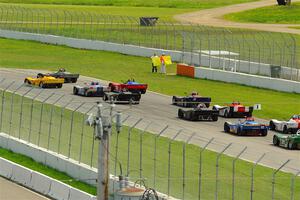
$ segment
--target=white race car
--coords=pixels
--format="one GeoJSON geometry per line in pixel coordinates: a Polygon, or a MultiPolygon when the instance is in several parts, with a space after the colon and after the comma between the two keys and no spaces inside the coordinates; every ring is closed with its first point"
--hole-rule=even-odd
{"type": "Polygon", "coordinates": [[[282,132],[286,134],[291,133],[296,133],[300,128],[300,115],[294,115],[287,121],[281,121],[274,119],[271,120],[269,124],[271,130],[274,130],[282,132]]]}

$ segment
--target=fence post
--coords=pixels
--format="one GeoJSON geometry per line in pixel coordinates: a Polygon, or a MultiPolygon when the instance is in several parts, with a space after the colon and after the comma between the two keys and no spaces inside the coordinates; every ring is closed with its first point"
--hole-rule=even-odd
{"type": "Polygon", "coordinates": [[[10,88],[9,87],[15,83],[15,81],[14,81],[9,84],[8,85],[3,91],[2,89],[2,95],[1,99],[2,97],[1,105],[2,103],[1,107],[1,111],[0,116],[1,116],[0,125],[0,132],[2,131],[3,121],[3,113],[5,102],[4,103],[5,95],[6,91],[10,88]]]}
{"type": "Polygon", "coordinates": [[[158,135],[155,136],[154,151],[154,160],[153,158],[154,162],[154,166],[153,181],[153,185],[155,186],[153,186],[155,189],[156,185],[156,152],[157,142],[157,138],[161,136],[168,128],[169,127],[168,125],[166,126],[160,131],[158,135]]]}
{"type": "Polygon", "coordinates": [[[140,171],[139,169],[140,173],[140,179],[142,179],[142,169],[143,171],[142,167],[143,159],[142,160],[143,156],[143,137],[144,133],[145,133],[152,123],[153,122],[150,122],[141,133],[140,136],[140,171]]]}
{"type": "Polygon", "coordinates": [[[254,171],[259,162],[265,157],[266,153],[265,153],[260,157],[258,157],[260,158],[256,161],[251,170],[251,185],[250,196],[250,200],[253,200],[254,184],[254,171]]]}
{"type": "Polygon", "coordinates": [[[42,128],[42,121],[43,115],[44,103],[54,95],[54,93],[53,93],[47,97],[44,101],[43,100],[41,104],[40,117],[39,126],[38,137],[38,141],[37,145],[39,146],[40,144],[40,140],[42,128]]]}
{"type": "Polygon", "coordinates": [[[214,138],[211,138],[205,145],[205,146],[201,148],[199,155],[199,181],[198,196],[198,200],[201,200],[201,196],[202,184],[202,155],[204,151],[205,151],[209,144],[213,142],[214,138]]]}
{"type": "Polygon", "coordinates": [[[195,131],[185,142],[183,145],[183,178],[182,187],[183,191],[182,198],[184,200],[185,198],[185,189],[186,183],[185,185],[186,171],[186,144],[190,144],[189,143],[191,140],[196,134],[195,131]]]}
{"type": "Polygon", "coordinates": [[[39,90],[41,91],[35,96],[31,99],[31,103],[30,114],[29,129],[28,141],[30,144],[32,129],[32,119],[33,115],[32,117],[33,113],[33,103],[36,98],[43,92],[43,90],[39,90]]]}
{"type": "Polygon", "coordinates": [[[272,200],[276,199],[275,198],[275,181],[276,175],[284,166],[290,162],[290,159],[288,160],[281,165],[278,169],[273,172],[272,179],[272,200]]]}
{"type": "Polygon", "coordinates": [[[129,170],[130,166],[130,147],[131,137],[131,133],[132,129],[136,127],[143,119],[141,117],[133,126],[129,128],[128,133],[128,144],[127,151],[128,149],[127,154],[127,176],[129,176],[130,168],[129,170]]]}
{"type": "Polygon", "coordinates": [[[171,179],[170,181],[171,171],[171,147],[172,143],[183,130],[182,129],[178,131],[169,142],[168,149],[168,184],[167,195],[170,196],[170,183],[171,179]]]}
{"type": "Polygon", "coordinates": [[[48,133],[47,149],[48,151],[49,149],[50,141],[51,133],[52,123],[53,117],[53,113],[55,104],[59,102],[65,95],[63,95],[59,97],[56,101],[52,103],[50,114],[50,119],[48,133]]]}
{"type": "Polygon", "coordinates": [[[300,171],[299,171],[292,177],[291,184],[291,200],[294,200],[294,191],[295,187],[294,189],[295,182],[295,179],[300,175],[300,171]]]}
{"type": "Polygon", "coordinates": [[[219,199],[218,198],[218,183],[219,179],[218,181],[219,166],[219,160],[221,156],[232,144],[231,142],[230,144],[229,144],[219,153],[218,153],[216,161],[216,187],[215,196],[215,200],[219,199]]]}
{"type": "Polygon", "coordinates": [[[93,105],[89,110],[84,113],[83,112],[82,123],[81,135],[80,144],[80,150],[78,162],[81,163],[82,153],[83,136],[84,133],[85,121],[86,120],[85,117],[95,106],[93,105]]]}
{"type": "Polygon", "coordinates": [[[19,117],[19,124],[18,135],[18,139],[22,138],[21,137],[21,130],[22,122],[23,108],[24,97],[35,88],[31,88],[21,96],[21,105],[19,117]]]}
{"type": "Polygon", "coordinates": [[[235,196],[234,193],[235,195],[235,164],[238,158],[246,151],[247,147],[248,146],[244,147],[244,149],[237,155],[233,161],[232,166],[232,171],[233,169],[232,174],[232,200],[234,200],[235,196]]]}
{"type": "Polygon", "coordinates": [[[71,149],[72,135],[73,130],[74,118],[74,113],[77,111],[79,111],[77,110],[85,104],[84,102],[82,103],[72,111],[71,118],[70,133],[69,137],[68,150],[68,156],[66,157],[70,158],[71,149]]]}
{"type": "Polygon", "coordinates": [[[11,135],[12,121],[13,109],[14,105],[13,107],[15,93],[21,88],[24,86],[22,85],[20,85],[17,89],[16,88],[12,94],[11,98],[11,102],[10,113],[9,122],[10,126],[9,127],[9,132],[8,130],[9,135],[11,135]]]}
{"type": "Polygon", "coordinates": [[[62,126],[64,114],[65,107],[66,108],[72,103],[73,99],[70,100],[70,101],[65,104],[65,105],[61,107],[60,118],[59,133],[58,144],[58,148],[57,152],[59,155],[60,151],[60,145],[62,130],[62,126]]]}

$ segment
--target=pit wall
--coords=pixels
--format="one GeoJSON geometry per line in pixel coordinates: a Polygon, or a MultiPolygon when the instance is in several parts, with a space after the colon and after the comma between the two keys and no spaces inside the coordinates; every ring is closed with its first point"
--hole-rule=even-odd
{"type": "MultiPolygon", "coordinates": [[[[0,147],[16,152],[29,157],[33,159],[37,162],[43,163],[45,165],[53,168],[59,171],[67,173],[71,177],[96,186],[97,173],[97,169],[84,164],[56,153],[37,146],[29,143],[26,141],[12,137],[4,133],[0,133],[0,147]]],[[[47,195],[52,198],[60,200],[92,200],[96,199],[94,196],[87,194],[78,190],[58,181],[45,178],[46,176],[37,173],[16,164],[12,166],[11,162],[2,161],[3,159],[0,162],[0,176],[10,179],[18,183],[34,190],[40,193],[47,195]],[[73,198],[74,195],[79,195],[87,197],[85,198],[73,198]],[[38,178],[31,179],[36,175],[37,174],[38,178]],[[42,186],[40,190],[37,190],[40,186],[42,186]],[[50,183],[56,184],[54,186],[50,183]]],[[[120,184],[117,177],[110,175],[110,183],[109,191],[111,195],[113,192],[113,188],[118,191],[120,184]]],[[[158,193],[159,197],[159,200],[179,200],[161,193],[158,193]]],[[[116,200],[122,199],[117,194],[116,200]]],[[[129,182],[130,187],[135,183],[129,182]]],[[[130,199],[135,200],[135,197],[130,199]]]]}
{"type": "MultiPolygon", "coordinates": [[[[235,70],[243,73],[260,75],[265,76],[271,76],[271,66],[268,64],[245,61],[237,59],[214,56],[196,53],[168,50],[151,48],[143,47],[132,45],[90,40],[86,39],[82,39],[72,38],[60,36],[39,34],[5,30],[0,30],[0,37],[13,39],[24,40],[29,40],[36,41],[49,44],[62,45],[81,49],[100,50],[121,53],[127,55],[139,56],[144,57],[151,57],[154,53],[159,54],[165,53],[166,54],[171,55],[173,61],[176,62],[188,63],[192,63],[198,66],[207,66],[216,69],[232,71],[235,70]]],[[[280,77],[286,79],[291,80],[291,79],[300,81],[300,71],[297,69],[293,69],[286,67],[281,67],[280,77]]],[[[149,61],[150,64],[150,58],[149,61]]]]}
{"type": "Polygon", "coordinates": [[[232,83],[236,83],[251,86],[279,91],[285,92],[300,93],[300,82],[292,81],[281,79],[267,77],[252,75],[241,73],[220,70],[202,67],[196,67],[183,64],[177,64],[177,75],[192,77],[190,74],[194,74],[193,78],[199,78],[204,79],[215,80],[232,83]]]}

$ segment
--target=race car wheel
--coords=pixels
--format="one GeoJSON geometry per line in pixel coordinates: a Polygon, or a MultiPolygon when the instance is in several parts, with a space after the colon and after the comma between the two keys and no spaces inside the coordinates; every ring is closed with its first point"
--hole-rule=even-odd
{"type": "Polygon", "coordinates": [[[104,94],[103,99],[105,101],[109,100],[108,99],[107,95],[104,94]]]}
{"type": "Polygon", "coordinates": [[[30,84],[29,80],[27,79],[25,79],[24,82],[26,84],[30,84]]]}
{"type": "Polygon", "coordinates": [[[276,127],[275,126],[274,122],[272,121],[271,120],[269,124],[270,130],[275,130],[276,127]]]}
{"type": "Polygon", "coordinates": [[[176,97],[174,95],[172,99],[172,104],[175,105],[177,105],[176,101],[176,97]]]}
{"type": "Polygon", "coordinates": [[[262,132],[262,136],[267,136],[267,130],[263,130],[262,132]]]}
{"type": "Polygon", "coordinates": [[[40,82],[39,85],[40,88],[45,88],[45,84],[42,82],[40,82]]]}
{"type": "Polygon", "coordinates": [[[178,117],[182,119],[184,116],[184,114],[182,110],[180,108],[178,111],[178,117]]]}
{"type": "Polygon", "coordinates": [[[275,146],[279,146],[279,138],[278,140],[277,136],[273,136],[273,143],[275,146]]]}
{"type": "Polygon", "coordinates": [[[76,83],[77,82],[77,78],[72,78],[71,81],[72,83],[76,83]]]}
{"type": "Polygon", "coordinates": [[[75,86],[73,89],[73,94],[76,95],[78,94],[78,90],[75,86]]]}
{"type": "Polygon", "coordinates": [[[57,84],[57,88],[62,88],[62,84],[57,84]]]}
{"type": "Polygon", "coordinates": [[[288,149],[292,150],[295,149],[295,144],[291,141],[289,141],[288,144],[288,149]]]}
{"type": "Polygon", "coordinates": [[[240,127],[238,127],[237,131],[237,135],[240,136],[242,136],[243,131],[242,131],[240,127]]]}
{"type": "Polygon", "coordinates": [[[229,133],[230,132],[230,128],[227,122],[225,122],[224,125],[224,132],[229,133]]]}
{"type": "Polygon", "coordinates": [[[212,117],[212,121],[218,121],[218,116],[217,115],[213,115],[212,117]]]}

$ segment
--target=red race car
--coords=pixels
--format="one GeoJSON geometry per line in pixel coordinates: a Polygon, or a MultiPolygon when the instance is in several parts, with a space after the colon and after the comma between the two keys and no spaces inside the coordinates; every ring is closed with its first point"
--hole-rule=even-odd
{"type": "Polygon", "coordinates": [[[241,118],[246,117],[251,117],[252,115],[253,110],[253,106],[245,106],[241,104],[238,102],[234,102],[229,105],[225,106],[214,105],[213,108],[215,110],[219,110],[219,115],[228,118],[233,117],[237,117],[241,118]]]}
{"type": "Polygon", "coordinates": [[[113,92],[128,91],[133,92],[131,93],[136,93],[145,94],[148,87],[148,85],[147,84],[143,84],[136,82],[133,80],[129,80],[125,83],[109,83],[109,87],[113,92]]]}

